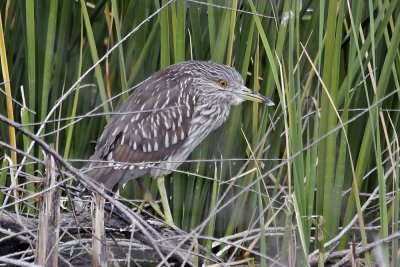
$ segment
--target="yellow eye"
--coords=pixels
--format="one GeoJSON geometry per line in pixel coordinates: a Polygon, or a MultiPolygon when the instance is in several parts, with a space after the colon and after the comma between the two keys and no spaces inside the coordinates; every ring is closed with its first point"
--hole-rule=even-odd
{"type": "Polygon", "coordinates": [[[224,88],[228,86],[228,82],[225,80],[220,80],[219,83],[220,86],[224,88]]]}

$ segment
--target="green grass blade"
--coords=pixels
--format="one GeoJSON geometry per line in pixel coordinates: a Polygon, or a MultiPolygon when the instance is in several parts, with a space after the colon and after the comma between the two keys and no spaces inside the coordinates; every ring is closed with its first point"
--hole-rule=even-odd
{"type": "MultiPolygon", "coordinates": [[[[90,21],[88,12],[87,10],[85,1],[81,0],[81,10],[83,14],[85,28],[88,40],[93,63],[97,63],[99,60],[99,58],[96,46],[94,35],[90,21]]],[[[105,116],[107,121],[111,120],[110,119],[109,110],[110,112],[110,104],[107,100],[106,88],[105,87],[104,80],[100,66],[96,65],[95,70],[95,75],[100,94],[101,99],[102,103],[104,103],[103,107],[106,114],[105,116]]]]}
{"type": "Polygon", "coordinates": [[[40,114],[39,119],[43,121],[47,115],[48,109],[49,96],[51,87],[50,86],[50,81],[52,74],[51,70],[53,66],[54,62],[54,50],[56,35],[57,18],[58,10],[58,0],[50,2],[50,8],[48,18],[46,39],[45,52],[44,62],[43,77],[43,82],[41,91],[42,93],[41,97],[40,114]]]}

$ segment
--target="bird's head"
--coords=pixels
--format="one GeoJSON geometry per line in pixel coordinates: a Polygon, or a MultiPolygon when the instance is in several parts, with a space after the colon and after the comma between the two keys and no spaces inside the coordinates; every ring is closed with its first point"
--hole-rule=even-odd
{"type": "Polygon", "coordinates": [[[196,79],[197,87],[206,98],[226,102],[231,105],[237,105],[247,100],[264,103],[269,106],[273,106],[274,104],[270,99],[246,87],[241,76],[234,68],[209,61],[205,62],[201,61],[192,61],[192,66],[190,67],[196,71],[194,71],[196,79]]]}

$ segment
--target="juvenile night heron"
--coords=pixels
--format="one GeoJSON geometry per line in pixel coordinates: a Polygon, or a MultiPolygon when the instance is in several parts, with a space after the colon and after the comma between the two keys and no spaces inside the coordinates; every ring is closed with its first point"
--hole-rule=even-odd
{"type": "Polygon", "coordinates": [[[157,72],[138,85],[106,126],[96,146],[94,155],[90,159],[90,164],[87,168],[87,175],[107,189],[116,189],[118,185],[149,173],[151,177],[156,178],[167,224],[173,225],[164,183],[164,176],[174,171],[203,140],[211,132],[220,126],[228,117],[231,106],[240,104],[245,100],[251,100],[265,103],[270,106],[274,105],[272,101],[258,93],[247,88],[243,84],[243,79],[237,71],[229,66],[217,64],[210,61],[187,61],[170,66],[157,72]]]}

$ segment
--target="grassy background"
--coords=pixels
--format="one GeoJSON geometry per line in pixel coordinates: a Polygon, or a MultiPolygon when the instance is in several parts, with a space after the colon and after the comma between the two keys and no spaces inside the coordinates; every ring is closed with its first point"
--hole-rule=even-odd
{"type": "MultiPolygon", "coordinates": [[[[233,66],[242,74],[247,86],[274,100],[277,106],[270,108],[249,102],[233,109],[227,123],[208,138],[167,181],[174,220],[182,229],[192,230],[205,237],[201,242],[210,247],[212,238],[225,238],[231,246],[219,245],[227,262],[248,251],[265,267],[272,257],[286,265],[303,265],[315,256],[323,266],[323,253],[343,251],[352,247],[363,249],[374,241],[386,238],[390,242],[374,245],[358,259],[368,264],[375,262],[397,265],[399,215],[399,155],[400,103],[399,80],[400,4],[396,1],[263,1],[250,0],[168,1],[39,1],[1,1],[2,39],[0,46],[2,59],[1,114],[5,114],[53,145],[58,152],[79,168],[94,150],[94,144],[111,114],[127,97],[129,89],[156,71],[173,63],[192,59],[209,60],[233,66]]],[[[0,186],[13,189],[17,182],[24,190],[11,196],[18,197],[28,196],[41,189],[32,178],[42,176],[43,165],[1,146],[0,186]],[[9,166],[19,166],[16,180],[9,166]]],[[[30,140],[0,123],[0,140],[30,154],[38,159],[43,157],[39,147],[30,148],[30,140]]],[[[121,193],[128,198],[141,199],[137,185],[131,182],[121,193]]],[[[35,213],[37,204],[33,198],[18,207],[21,211],[35,213]]],[[[0,204],[14,202],[0,193],[0,204]]],[[[153,192],[155,187],[150,179],[145,179],[153,192]]]]}

